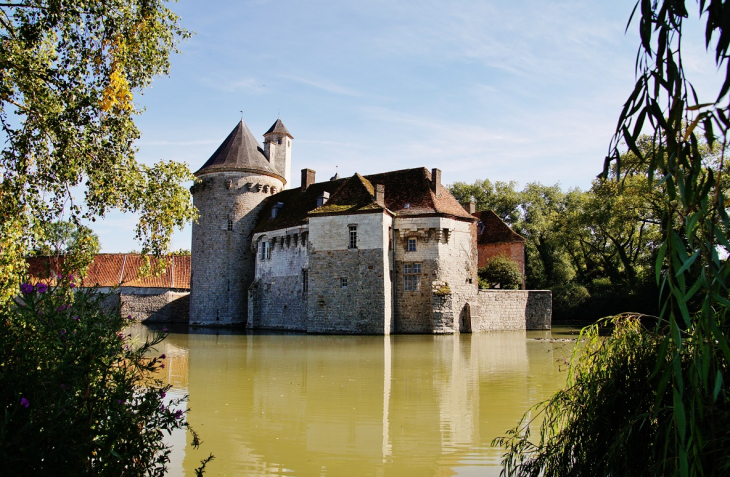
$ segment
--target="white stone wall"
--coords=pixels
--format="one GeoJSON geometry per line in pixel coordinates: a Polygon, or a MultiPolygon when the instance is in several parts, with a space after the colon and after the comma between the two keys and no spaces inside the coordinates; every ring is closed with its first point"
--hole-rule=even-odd
{"type": "Polygon", "coordinates": [[[391,225],[391,217],[380,211],[364,214],[310,217],[309,226],[310,255],[309,260],[309,290],[307,308],[307,330],[311,332],[371,334],[389,334],[392,330],[392,312],[390,283],[390,262],[388,254],[389,232],[391,225]],[[350,225],[357,225],[358,236],[357,248],[349,248],[349,229],[350,225]],[[342,278],[347,278],[347,287],[341,287],[342,278]]]}
{"type": "Polygon", "coordinates": [[[349,250],[349,225],[358,225],[358,235],[357,248],[362,250],[373,249],[382,249],[386,239],[387,229],[383,221],[383,213],[366,213],[365,214],[322,216],[313,215],[310,219],[310,240],[315,250],[349,250]]]}
{"type": "Polygon", "coordinates": [[[308,247],[303,238],[309,230],[307,226],[254,234],[252,247],[256,252],[256,262],[255,281],[250,289],[249,298],[255,305],[249,314],[247,326],[253,328],[262,328],[306,331],[306,309],[307,297],[304,292],[303,271],[309,269],[309,256],[308,247]],[[263,241],[271,244],[270,258],[261,259],[260,245],[263,241]]]}

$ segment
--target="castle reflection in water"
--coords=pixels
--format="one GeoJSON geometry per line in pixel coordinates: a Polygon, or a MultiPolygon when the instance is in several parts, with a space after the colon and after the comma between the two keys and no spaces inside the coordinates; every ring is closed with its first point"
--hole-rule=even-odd
{"type": "Polygon", "coordinates": [[[318,336],[290,334],[231,334],[219,329],[211,334],[173,333],[158,350],[166,355],[165,378],[179,394],[188,393],[189,421],[205,442],[199,451],[183,445],[184,436],[175,435],[170,475],[190,475],[201,458],[211,452],[217,457],[209,466],[211,475],[498,475],[501,450],[489,447],[492,439],[515,425],[526,409],[547,397],[565,382],[564,361],[570,356],[573,344],[531,339],[550,336],[550,331],[485,333],[472,335],[318,336]]]}

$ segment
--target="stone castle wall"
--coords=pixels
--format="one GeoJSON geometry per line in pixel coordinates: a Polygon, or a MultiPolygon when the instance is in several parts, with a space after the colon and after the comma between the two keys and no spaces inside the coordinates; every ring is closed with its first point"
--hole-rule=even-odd
{"type": "Polygon", "coordinates": [[[270,259],[262,258],[258,251],[255,280],[249,290],[249,313],[247,327],[254,328],[306,331],[307,309],[307,298],[304,280],[309,267],[309,256],[307,246],[307,227],[288,229],[254,236],[256,250],[260,250],[261,242],[268,241],[271,248],[270,259]]]}
{"type": "Polygon", "coordinates": [[[552,301],[552,293],[548,290],[479,290],[478,303],[478,311],[472,315],[471,326],[473,332],[486,331],[532,330],[551,329],[552,301]]]}
{"type": "Polygon", "coordinates": [[[399,217],[394,220],[395,234],[395,285],[396,331],[402,333],[452,333],[460,330],[458,318],[467,301],[476,301],[477,254],[476,249],[476,227],[475,223],[440,217],[399,217]],[[405,265],[421,264],[420,289],[413,291],[405,290],[405,265]],[[408,240],[416,238],[416,251],[408,251],[408,240]],[[438,298],[434,298],[434,286],[438,287],[438,298]]]}
{"type": "Polygon", "coordinates": [[[219,172],[200,176],[201,181],[191,188],[194,204],[200,213],[198,222],[193,224],[191,255],[191,293],[190,322],[197,324],[225,325],[246,323],[248,308],[248,289],[254,279],[254,255],[251,251],[251,236],[265,198],[282,189],[282,182],[274,177],[238,172],[219,172]]]}
{"type": "Polygon", "coordinates": [[[387,334],[391,332],[392,314],[390,284],[390,269],[388,253],[389,234],[391,217],[381,212],[365,214],[310,217],[309,290],[307,308],[307,331],[326,333],[387,334]],[[349,228],[352,224],[358,227],[357,248],[349,248],[349,228]]]}

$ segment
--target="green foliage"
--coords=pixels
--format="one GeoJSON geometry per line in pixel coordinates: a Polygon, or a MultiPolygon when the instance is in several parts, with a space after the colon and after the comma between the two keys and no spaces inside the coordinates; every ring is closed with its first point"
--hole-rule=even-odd
{"type": "Polygon", "coordinates": [[[40,222],[35,233],[37,238],[31,246],[30,254],[38,256],[56,256],[61,255],[84,254],[94,255],[98,253],[100,249],[99,237],[90,228],[70,222],[50,222],[52,223],[40,222]]]}
{"type": "Polygon", "coordinates": [[[0,303],[15,294],[24,268],[23,257],[32,232],[62,218],[75,223],[84,218],[93,221],[115,208],[140,215],[135,235],[142,243],[143,252],[160,254],[166,251],[173,230],[196,217],[189,193],[183,182],[193,179],[186,165],[164,161],[150,167],[136,162],[134,142],[140,136],[132,118],[139,113],[133,96],[149,86],[154,76],[168,73],[170,52],[175,51],[177,41],[190,35],[178,25],[178,18],[162,0],[82,0],[70,2],[30,0],[0,5],[0,54],[3,78],[0,88],[0,127],[6,142],[0,156],[0,229],[3,240],[0,244],[0,303]],[[83,200],[77,198],[80,188],[83,200]]]}
{"type": "Polygon", "coordinates": [[[644,327],[641,321],[649,317],[625,315],[602,321],[584,330],[580,337],[586,339],[585,347],[575,352],[567,386],[547,401],[536,405],[518,425],[493,443],[507,447],[503,471],[508,475],[532,476],[549,475],[572,476],[623,476],[676,475],[681,473],[683,461],[701,465],[705,475],[726,475],[730,468],[730,456],[727,452],[727,442],[730,437],[730,395],[723,384],[729,377],[728,362],[719,349],[715,348],[710,358],[721,364],[722,372],[709,377],[705,386],[698,374],[692,380],[694,405],[703,411],[692,416],[695,432],[703,437],[692,453],[682,458],[680,449],[669,447],[667,437],[678,431],[675,413],[681,404],[676,392],[668,384],[666,375],[654,372],[665,353],[678,354],[678,360],[672,364],[691,378],[693,362],[709,350],[700,341],[690,340],[680,349],[665,339],[666,328],[644,327]],[[531,426],[541,420],[540,434],[531,440],[531,426]],[[613,330],[608,338],[601,336],[606,330],[613,330]]]}
{"type": "Polygon", "coordinates": [[[605,342],[598,339],[596,330],[589,330],[590,341],[585,354],[572,368],[569,386],[540,407],[545,411],[538,444],[532,443],[528,426],[513,428],[508,437],[495,442],[507,445],[504,474],[514,475],[600,475],[674,475],[681,476],[726,475],[730,469],[730,399],[728,395],[730,348],[728,341],[728,281],[730,262],[721,259],[718,251],[730,251],[730,218],[727,213],[725,157],[730,121],[730,71],[728,65],[730,1],[724,0],[699,0],[699,17],[705,19],[705,46],[714,48],[718,71],[727,71],[718,96],[701,103],[683,68],[682,49],[683,23],[689,15],[684,0],[637,1],[641,42],[637,59],[637,82],[620,115],[618,125],[604,168],[605,179],[626,169],[645,176],[649,184],[661,193],[658,249],[653,272],[661,291],[660,315],[654,330],[616,321],[616,329],[605,342]],[[627,166],[618,147],[623,141],[633,155],[627,166]],[[645,125],[654,131],[648,140],[641,141],[640,135],[645,125]],[[719,151],[713,159],[702,148],[702,136],[710,151],[719,151]]]}
{"type": "Polygon", "coordinates": [[[520,216],[520,209],[521,202],[520,193],[516,190],[517,184],[515,181],[505,182],[498,181],[493,183],[487,179],[483,180],[476,180],[474,184],[470,185],[463,182],[457,182],[449,186],[449,190],[460,203],[468,202],[473,198],[476,203],[477,210],[492,210],[503,220],[509,224],[516,222],[520,216]]]}
{"type": "Polygon", "coordinates": [[[485,267],[479,268],[478,273],[480,288],[520,289],[522,287],[523,279],[520,269],[516,263],[504,255],[500,255],[491,259],[485,267]]]}
{"type": "Polygon", "coordinates": [[[165,334],[158,334],[141,344],[123,333],[125,322],[118,314],[104,311],[104,296],[85,292],[73,293],[73,277],[63,277],[59,288],[23,283],[21,299],[0,308],[0,399],[4,400],[0,424],[0,459],[3,463],[3,472],[11,475],[163,475],[169,459],[170,448],[163,441],[165,435],[176,429],[188,428],[184,410],[175,410],[184,400],[165,398],[170,386],[163,386],[155,373],[164,367],[164,356],[153,355],[154,349],[164,338],[165,334]]]}

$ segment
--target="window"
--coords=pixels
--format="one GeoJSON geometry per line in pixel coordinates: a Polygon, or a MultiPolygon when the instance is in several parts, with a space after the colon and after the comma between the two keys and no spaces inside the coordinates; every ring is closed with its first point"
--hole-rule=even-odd
{"type": "Polygon", "coordinates": [[[350,225],[349,228],[349,248],[353,249],[358,247],[357,246],[357,226],[355,225],[350,225]]]}
{"type": "Polygon", "coordinates": [[[232,219],[229,218],[227,221],[227,229],[228,231],[232,231],[233,229],[233,223],[232,219]]]}
{"type": "Polygon", "coordinates": [[[408,263],[404,265],[403,274],[404,272],[404,291],[420,291],[420,282],[421,264],[417,263],[408,263]]]}
{"type": "Polygon", "coordinates": [[[341,288],[347,288],[348,284],[348,280],[347,277],[341,277],[340,280],[340,284],[341,288]]]}
{"type": "Polygon", "coordinates": [[[407,247],[407,251],[410,252],[415,252],[417,248],[417,239],[415,238],[408,238],[407,247]]]}
{"type": "Polygon", "coordinates": [[[271,246],[270,242],[263,240],[265,241],[261,241],[260,246],[260,252],[259,259],[262,260],[270,259],[271,257],[271,246]]]}
{"type": "Polygon", "coordinates": [[[271,259],[272,249],[275,244],[274,238],[271,243],[267,242],[266,245],[266,259],[271,259]]]}
{"type": "Polygon", "coordinates": [[[308,270],[303,270],[302,272],[302,276],[303,282],[302,289],[303,293],[307,293],[308,291],[308,270]]]}

